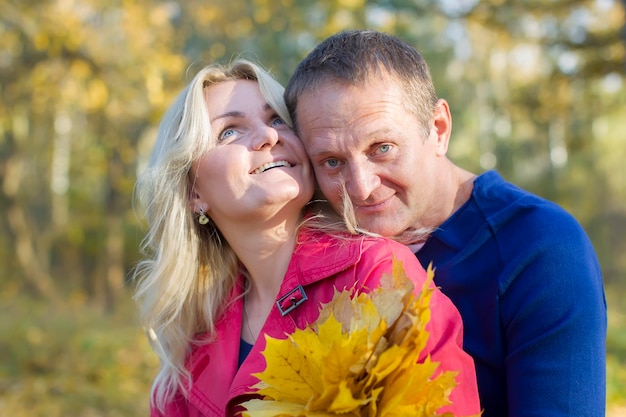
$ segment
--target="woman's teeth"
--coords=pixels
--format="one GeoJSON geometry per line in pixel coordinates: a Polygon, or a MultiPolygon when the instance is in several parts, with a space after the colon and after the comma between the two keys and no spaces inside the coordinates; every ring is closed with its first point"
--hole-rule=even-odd
{"type": "Polygon", "coordinates": [[[289,167],[292,165],[287,162],[288,161],[281,160],[283,161],[277,161],[268,163],[263,165],[259,167],[253,171],[253,174],[258,174],[268,170],[272,168],[277,167],[284,166],[289,167]]]}

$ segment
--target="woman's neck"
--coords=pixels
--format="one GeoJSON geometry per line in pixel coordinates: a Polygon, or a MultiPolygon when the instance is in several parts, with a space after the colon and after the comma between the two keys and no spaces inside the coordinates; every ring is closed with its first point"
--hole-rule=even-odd
{"type": "Polygon", "coordinates": [[[248,297],[266,302],[273,302],[279,290],[294,251],[297,238],[297,222],[283,223],[269,228],[250,230],[246,233],[236,236],[226,237],[240,261],[246,269],[249,281],[249,290],[248,297]]]}
{"type": "Polygon", "coordinates": [[[293,254],[297,238],[297,229],[293,228],[265,230],[261,233],[251,233],[249,237],[243,241],[231,245],[246,270],[247,280],[247,290],[244,298],[242,332],[242,337],[246,342],[254,344],[259,335],[268,315],[273,307],[293,254]]]}

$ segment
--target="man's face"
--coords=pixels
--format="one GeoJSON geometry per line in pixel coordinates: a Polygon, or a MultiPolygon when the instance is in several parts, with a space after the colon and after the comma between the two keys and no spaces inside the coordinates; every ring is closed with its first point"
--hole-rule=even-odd
{"type": "Polygon", "coordinates": [[[437,209],[437,166],[447,151],[447,136],[442,140],[436,123],[437,115],[428,127],[428,135],[414,115],[407,110],[405,95],[395,81],[387,76],[380,76],[363,85],[353,86],[336,83],[331,83],[301,95],[298,100],[298,130],[312,163],[320,188],[335,210],[342,213],[342,181],[353,204],[359,227],[386,236],[395,236],[406,230],[432,227],[432,211],[437,209]]]}

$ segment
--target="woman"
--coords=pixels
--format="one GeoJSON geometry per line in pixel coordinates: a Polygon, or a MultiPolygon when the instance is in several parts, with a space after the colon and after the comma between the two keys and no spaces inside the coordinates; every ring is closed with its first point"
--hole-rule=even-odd
{"type": "MultiPolygon", "coordinates": [[[[143,246],[147,258],[136,268],[138,283],[136,298],[140,301],[142,318],[161,363],[153,388],[151,405],[153,416],[234,416],[258,380],[251,375],[264,370],[264,333],[278,339],[315,321],[321,304],[330,301],[336,289],[354,288],[361,291],[376,287],[382,274],[390,272],[393,256],[402,261],[418,292],[427,276],[413,254],[401,244],[368,236],[330,233],[340,223],[310,203],[314,193],[314,178],[305,150],[293,132],[282,97],[283,88],[266,72],[252,63],[239,60],[229,67],[207,66],[197,74],[163,118],[148,168],[138,181],[137,190],[144,204],[149,230],[143,246]]],[[[479,411],[473,361],[460,347],[463,330],[458,312],[447,298],[436,290],[431,302],[430,342],[425,353],[441,363],[441,369],[458,371],[459,386],[453,391],[451,411],[465,416],[479,411]]]]}

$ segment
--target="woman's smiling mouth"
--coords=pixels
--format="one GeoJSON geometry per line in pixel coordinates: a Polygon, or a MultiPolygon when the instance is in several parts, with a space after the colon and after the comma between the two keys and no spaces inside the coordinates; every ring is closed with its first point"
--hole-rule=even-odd
{"type": "Polygon", "coordinates": [[[264,164],[261,166],[252,171],[252,174],[258,174],[266,171],[272,168],[279,167],[292,167],[293,165],[287,161],[285,160],[281,160],[279,161],[275,161],[264,164]]]}

